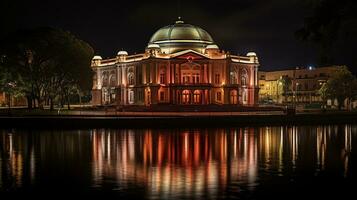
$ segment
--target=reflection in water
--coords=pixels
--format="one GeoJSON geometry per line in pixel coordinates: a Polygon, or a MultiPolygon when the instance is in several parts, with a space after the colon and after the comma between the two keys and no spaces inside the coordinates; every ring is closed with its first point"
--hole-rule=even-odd
{"type": "Polygon", "coordinates": [[[157,130],[153,129],[141,130],[122,130],[96,129],[88,131],[63,131],[47,132],[13,131],[5,130],[1,131],[0,147],[0,191],[16,190],[26,188],[33,188],[47,184],[51,185],[51,180],[61,180],[75,177],[76,182],[67,186],[74,187],[80,186],[88,190],[101,190],[105,188],[115,191],[123,191],[139,189],[148,198],[215,198],[227,195],[238,196],[243,193],[254,192],[258,187],[266,184],[267,177],[291,177],[299,170],[313,170],[316,176],[334,166],[341,166],[337,171],[341,176],[348,177],[352,147],[356,142],[357,126],[347,125],[343,126],[328,126],[302,127],[296,126],[240,128],[230,129],[207,129],[157,130]]]}
{"type": "Polygon", "coordinates": [[[135,133],[131,130],[123,130],[114,132],[103,130],[93,130],[92,139],[93,163],[93,176],[94,186],[98,187],[103,184],[104,177],[110,177],[115,178],[118,187],[125,187],[132,182],[148,187],[149,196],[155,196],[163,198],[172,197],[177,194],[188,195],[194,194],[199,196],[206,195],[213,196],[217,195],[220,188],[225,188],[229,178],[232,181],[236,181],[245,182],[248,187],[254,187],[257,174],[257,139],[254,133],[254,129],[227,130],[215,130],[211,131],[205,130],[182,131],[148,130],[136,131],[135,133]]]}

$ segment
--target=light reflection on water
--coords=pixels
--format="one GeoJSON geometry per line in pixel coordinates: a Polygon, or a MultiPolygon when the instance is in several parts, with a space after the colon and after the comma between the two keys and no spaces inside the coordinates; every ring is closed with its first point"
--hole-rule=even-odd
{"type": "Polygon", "coordinates": [[[10,191],[35,190],[42,187],[49,188],[55,188],[60,185],[68,190],[95,191],[120,191],[125,196],[136,195],[151,199],[184,198],[212,199],[226,197],[236,197],[253,193],[270,184],[271,180],[278,180],[279,184],[284,185],[286,180],[291,180],[298,176],[310,176],[310,171],[315,177],[330,171],[342,177],[348,177],[351,173],[350,165],[352,147],[356,144],[357,127],[348,125],[338,126],[292,126],[270,127],[254,127],[227,129],[185,129],[163,130],[154,129],[138,130],[123,130],[101,129],[74,131],[40,131],[2,130],[0,140],[1,147],[0,166],[0,191],[10,191]],[[288,179],[279,179],[274,177],[285,177],[288,179]]]}

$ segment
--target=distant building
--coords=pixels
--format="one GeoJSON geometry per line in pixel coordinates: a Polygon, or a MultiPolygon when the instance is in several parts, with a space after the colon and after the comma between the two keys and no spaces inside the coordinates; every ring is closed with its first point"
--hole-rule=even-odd
{"type": "Polygon", "coordinates": [[[6,103],[6,101],[5,92],[1,92],[0,90],[0,106],[7,104],[6,103]]]}
{"type": "MultiPolygon", "coordinates": [[[[26,98],[22,96],[17,97],[11,96],[11,100],[10,102],[11,106],[25,106],[27,105],[26,98]]],[[[0,91],[0,106],[8,106],[8,102],[9,98],[7,94],[4,92],[0,91]]]]}
{"type": "MultiPolygon", "coordinates": [[[[261,103],[267,103],[265,102],[276,103],[293,103],[302,104],[321,103],[321,99],[318,93],[318,91],[321,87],[331,76],[340,66],[329,66],[327,67],[297,67],[292,69],[272,71],[259,71],[259,98],[261,103]],[[290,80],[288,87],[284,88],[282,79],[290,80]]],[[[329,101],[328,104],[333,104],[334,102],[329,101]]]]}
{"type": "Polygon", "coordinates": [[[131,105],[139,105],[148,106],[152,104],[170,104],[174,105],[191,104],[205,105],[210,104],[256,105],[258,101],[258,59],[255,53],[251,52],[244,56],[233,55],[219,49],[208,32],[199,27],[188,24],[178,19],[173,25],[165,26],[153,34],[146,48],[144,53],[131,55],[124,51],[119,51],[116,57],[108,59],[103,59],[99,56],[95,56],[92,61],[92,68],[95,73],[93,78],[92,105],[116,105],[120,106],[131,105]]]}

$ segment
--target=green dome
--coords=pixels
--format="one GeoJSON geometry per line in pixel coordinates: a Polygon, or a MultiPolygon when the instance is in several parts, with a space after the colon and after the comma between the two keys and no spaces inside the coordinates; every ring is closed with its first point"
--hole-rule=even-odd
{"type": "Polygon", "coordinates": [[[163,52],[168,53],[174,53],[183,50],[191,49],[197,51],[202,52],[207,45],[214,44],[213,40],[209,33],[201,28],[193,25],[184,23],[183,21],[179,20],[175,24],[163,27],[154,33],[149,42],[149,44],[158,44],[163,52]]]}

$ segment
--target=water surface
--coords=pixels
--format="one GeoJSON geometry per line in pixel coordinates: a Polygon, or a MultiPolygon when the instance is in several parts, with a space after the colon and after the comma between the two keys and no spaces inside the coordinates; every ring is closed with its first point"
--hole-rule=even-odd
{"type": "Polygon", "coordinates": [[[224,129],[174,129],[170,130],[152,129],[125,129],[57,130],[46,131],[42,130],[0,130],[0,192],[7,194],[41,194],[48,193],[61,195],[74,192],[82,194],[114,195],[123,198],[158,199],[219,199],[232,198],[248,199],[283,198],[328,197],[333,194],[342,197],[353,194],[353,184],[355,184],[356,163],[357,125],[325,125],[318,126],[245,127],[224,129]]]}

